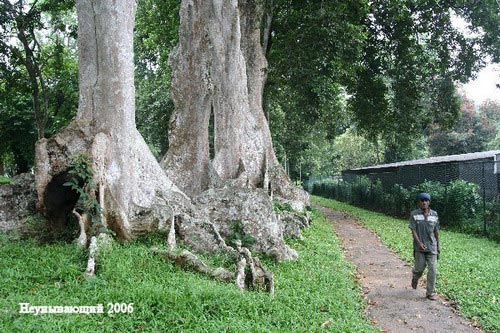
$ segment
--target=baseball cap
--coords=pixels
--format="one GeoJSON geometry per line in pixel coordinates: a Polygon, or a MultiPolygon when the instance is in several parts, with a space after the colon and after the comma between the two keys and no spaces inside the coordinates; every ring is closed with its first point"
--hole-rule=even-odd
{"type": "Polygon", "coordinates": [[[427,192],[422,192],[417,195],[417,200],[429,200],[430,202],[431,198],[430,194],[426,193],[427,192]]]}

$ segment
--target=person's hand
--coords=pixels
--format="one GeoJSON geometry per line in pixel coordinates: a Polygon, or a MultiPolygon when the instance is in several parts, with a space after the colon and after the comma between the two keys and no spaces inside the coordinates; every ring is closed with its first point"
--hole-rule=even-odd
{"type": "Polygon", "coordinates": [[[420,249],[423,251],[427,250],[426,246],[421,242],[419,242],[419,244],[418,244],[420,249]]]}

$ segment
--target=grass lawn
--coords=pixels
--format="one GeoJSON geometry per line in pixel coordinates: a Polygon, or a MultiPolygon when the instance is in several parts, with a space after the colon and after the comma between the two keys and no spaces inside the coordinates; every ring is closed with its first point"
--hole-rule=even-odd
{"type": "Polygon", "coordinates": [[[274,298],[263,292],[241,292],[232,284],[219,283],[196,273],[184,271],[149,251],[151,245],[161,245],[166,240],[155,235],[144,240],[125,245],[115,244],[114,249],[102,259],[97,277],[87,278],[82,276],[86,263],[86,253],[72,244],[59,244],[44,245],[29,241],[10,241],[0,236],[0,332],[133,332],[137,331],[162,332],[377,332],[364,315],[365,304],[360,295],[360,287],[355,280],[355,268],[344,260],[339,240],[332,231],[331,224],[315,213],[313,225],[304,231],[305,241],[291,241],[290,245],[299,252],[299,260],[278,264],[265,260],[266,267],[275,273],[275,294],[274,298]],[[19,314],[19,303],[29,303],[33,305],[91,306],[103,303],[105,314],[19,314]],[[108,314],[108,303],[133,303],[133,313],[108,314]]]}
{"type": "MultiPolygon", "coordinates": [[[[463,315],[473,319],[489,330],[500,332],[500,246],[497,242],[460,233],[441,229],[440,233],[441,251],[438,270],[437,291],[441,294],[446,295],[463,315]]],[[[364,225],[379,235],[383,243],[409,262],[413,262],[412,238],[407,221],[372,212],[329,199],[318,197],[313,197],[313,202],[331,208],[342,211],[356,218],[364,225]]]]}

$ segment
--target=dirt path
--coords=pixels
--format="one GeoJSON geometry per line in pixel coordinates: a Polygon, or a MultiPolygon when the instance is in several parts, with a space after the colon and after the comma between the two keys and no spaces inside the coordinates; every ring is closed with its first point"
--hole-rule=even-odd
{"type": "Polygon", "coordinates": [[[410,287],[411,273],[411,265],[402,260],[381,243],[376,234],[363,227],[354,220],[340,212],[322,207],[318,207],[333,223],[335,231],[342,239],[346,258],[356,265],[360,283],[363,289],[364,295],[369,305],[367,311],[373,323],[383,331],[390,332],[482,332],[455,312],[442,297],[435,301],[425,299],[425,272],[416,291],[410,287]]]}

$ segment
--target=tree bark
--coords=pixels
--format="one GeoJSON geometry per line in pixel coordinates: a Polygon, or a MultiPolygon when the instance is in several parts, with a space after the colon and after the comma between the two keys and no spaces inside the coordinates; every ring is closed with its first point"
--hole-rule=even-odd
{"type": "Polygon", "coordinates": [[[102,223],[115,231],[118,237],[128,239],[136,233],[155,230],[179,212],[190,212],[191,202],[166,176],[136,129],[135,122],[135,100],[133,52],[133,30],[136,2],[132,0],[113,2],[105,0],[81,0],[77,2],[79,47],[79,107],[76,119],[65,129],[50,139],[38,140],[36,147],[36,181],[38,192],[38,208],[50,218],[63,220],[73,205],[59,194],[64,190],[61,182],[55,186],[55,180],[66,175],[71,163],[71,157],[77,154],[85,154],[89,156],[93,168],[96,172],[95,178],[99,193],[93,194],[99,199],[103,210],[102,223]]]}
{"type": "MultiPolygon", "coordinates": [[[[246,185],[257,186],[265,184],[269,169],[276,165],[268,128],[261,108],[256,111],[250,111],[250,100],[259,103],[262,86],[248,87],[247,73],[244,55],[239,46],[229,41],[240,38],[239,10],[234,1],[200,1],[194,8],[188,0],[183,3],[181,13],[184,24],[181,30],[181,47],[177,48],[177,70],[173,82],[174,99],[179,107],[171,122],[173,139],[168,155],[166,173],[161,167],[136,129],[134,115],[133,46],[134,0],[112,2],[105,0],[80,0],[77,4],[79,31],[79,107],[76,119],[65,129],[50,139],[38,140],[36,147],[36,182],[38,193],[38,208],[50,219],[61,221],[72,211],[78,198],[71,194],[63,184],[73,177],[68,173],[72,156],[83,153],[89,156],[98,190],[89,196],[99,199],[102,210],[102,224],[113,230],[119,238],[128,239],[139,233],[157,230],[170,230],[171,235],[169,245],[174,244],[176,235],[186,244],[200,252],[232,251],[225,243],[235,235],[229,224],[238,220],[245,236],[253,236],[257,241],[252,247],[258,252],[273,256],[278,260],[294,259],[298,254],[284,243],[283,224],[277,218],[267,192],[261,189],[248,189],[246,185]],[[215,161],[209,161],[208,130],[212,109],[215,117],[215,161]],[[202,193],[194,203],[170,180],[169,175],[191,196],[202,193]],[[232,186],[202,192],[209,186],[223,181],[232,186]],[[186,25],[186,19],[195,15],[198,19],[186,25]],[[189,48],[182,47],[186,41],[191,43],[189,48]],[[201,14],[196,6],[207,10],[201,14]],[[227,61],[220,61],[219,56],[227,57],[227,61]]],[[[262,75],[257,70],[251,75],[261,81],[262,75]]]]}
{"type": "Polygon", "coordinates": [[[264,1],[184,0],[181,5],[179,43],[171,55],[170,62],[173,71],[171,94],[176,108],[170,122],[169,142],[171,146],[162,161],[162,165],[171,179],[190,197],[194,197],[211,187],[217,187],[217,180],[243,186],[258,187],[273,191],[301,211],[310,202],[307,193],[293,186],[278,162],[274,152],[269,128],[262,105],[263,90],[266,77],[267,65],[261,40],[261,27],[265,14],[264,1]],[[209,122],[212,113],[214,118],[214,158],[210,160],[209,145],[209,122]]]}

